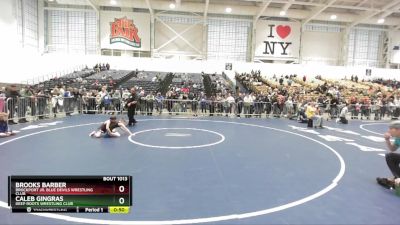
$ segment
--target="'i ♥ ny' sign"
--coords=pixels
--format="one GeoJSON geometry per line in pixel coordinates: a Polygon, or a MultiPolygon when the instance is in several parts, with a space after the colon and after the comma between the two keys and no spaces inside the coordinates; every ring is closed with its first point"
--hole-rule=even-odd
{"type": "Polygon", "coordinates": [[[256,45],[255,58],[299,58],[300,34],[300,23],[290,22],[272,21],[268,21],[262,20],[257,22],[256,37],[256,45]]]}

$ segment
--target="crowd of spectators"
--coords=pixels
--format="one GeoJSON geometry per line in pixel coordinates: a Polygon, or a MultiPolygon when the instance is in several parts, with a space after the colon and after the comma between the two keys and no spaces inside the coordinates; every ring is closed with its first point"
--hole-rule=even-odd
{"type": "Polygon", "coordinates": [[[110,65],[109,63],[103,64],[100,63],[96,64],[93,68],[93,70],[97,72],[97,73],[101,71],[105,71],[110,70],[110,65]]]}
{"type": "MultiPolygon", "coordinates": [[[[74,113],[119,113],[125,109],[125,102],[129,94],[129,90],[131,86],[123,88],[115,86],[115,80],[106,73],[104,73],[100,79],[92,79],[91,76],[79,76],[55,77],[50,80],[53,87],[46,87],[43,83],[32,86],[23,86],[19,87],[13,85],[0,89],[0,111],[9,112],[9,124],[21,123],[28,122],[27,118],[34,116],[40,119],[48,117],[55,117],[60,113],[68,116],[74,113]]],[[[203,91],[204,87],[202,78],[200,74],[171,74],[171,79],[175,79],[176,82],[169,82],[166,93],[162,94],[160,92],[150,91],[133,83],[139,98],[139,113],[152,115],[154,109],[161,113],[164,109],[172,113],[186,112],[187,104],[197,108],[195,104],[179,103],[175,101],[194,101],[205,95],[203,91]],[[167,99],[171,103],[165,103],[167,99]]],[[[226,94],[225,83],[219,78],[212,80],[212,86],[226,94]]],[[[142,79],[146,80],[148,78],[146,72],[137,70],[135,78],[136,83],[142,79]]],[[[105,65],[96,64],[94,70],[101,69],[94,74],[109,70],[109,64],[105,65]]],[[[162,76],[158,75],[154,77],[159,83],[162,76]]],[[[82,71],[88,71],[92,75],[91,70],[86,68],[82,71]]],[[[221,99],[219,92],[215,99],[221,99]]]]}
{"type": "MultiPolygon", "coordinates": [[[[254,117],[285,117],[305,122],[311,118],[315,121],[314,125],[322,127],[322,118],[331,119],[342,117],[348,115],[353,118],[366,119],[398,118],[400,114],[400,100],[397,89],[397,82],[392,80],[385,80],[359,81],[357,76],[351,76],[351,80],[328,80],[319,75],[312,78],[293,74],[289,75],[274,75],[269,78],[262,76],[260,71],[252,71],[248,73],[236,74],[236,81],[244,86],[245,90],[232,88],[230,83],[220,75],[212,74],[210,84],[205,84],[204,79],[205,74],[199,74],[198,80],[195,75],[180,74],[176,82],[170,82],[166,92],[148,91],[139,86],[135,86],[139,100],[137,108],[137,114],[149,115],[166,113],[171,114],[189,113],[194,116],[203,115],[214,116],[214,115],[254,117]],[[213,91],[212,95],[205,93],[206,85],[210,85],[213,91]]],[[[41,85],[31,86],[23,86],[19,88],[13,85],[0,89],[0,112],[9,112],[9,124],[27,122],[27,118],[33,117],[40,119],[48,117],[55,117],[61,113],[68,116],[74,113],[122,113],[125,109],[125,102],[129,95],[129,88],[116,88],[113,82],[97,82],[86,88],[83,84],[89,80],[78,76],[72,83],[77,85],[72,87],[71,83],[58,82],[52,89],[44,89],[41,85]]],[[[96,68],[108,70],[110,66],[97,64],[96,68]]],[[[144,70],[137,75],[145,76],[144,70]]]]}
{"type": "Polygon", "coordinates": [[[374,79],[370,81],[373,83],[380,84],[384,86],[391,87],[393,89],[399,89],[400,87],[400,82],[394,79],[389,79],[385,80],[381,78],[377,79],[374,79]]]}
{"type": "MultiPolygon", "coordinates": [[[[357,76],[351,76],[351,79],[335,80],[324,79],[320,74],[311,79],[307,79],[306,75],[301,78],[294,74],[277,76],[275,75],[268,79],[262,76],[259,71],[253,71],[250,73],[237,74],[236,79],[258,98],[272,106],[273,113],[277,116],[286,116],[291,117],[295,111],[299,119],[303,111],[305,111],[309,103],[314,103],[320,115],[327,113],[326,118],[335,118],[340,117],[341,110],[348,104],[348,110],[351,118],[380,120],[385,117],[394,118],[398,118],[400,114],[400,98],[396,87],[392,86],[397,82],[386,80],[379,83],[375,80],[369,81],[362,80],[360,83],[357,76]]],[[[265,107],[267,112],[270,107],[265,107]]]]}

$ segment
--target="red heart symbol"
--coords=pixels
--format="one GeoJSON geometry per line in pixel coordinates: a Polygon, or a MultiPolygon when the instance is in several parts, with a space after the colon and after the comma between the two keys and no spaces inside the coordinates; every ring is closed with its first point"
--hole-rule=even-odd
{"type": "Polygon", "coordinates": [[[291,28],[290,26],[286,26],[281,25],[277,26],[276,30],[278,35],[283,39],[285,39],[291,32],[291,28]]]}

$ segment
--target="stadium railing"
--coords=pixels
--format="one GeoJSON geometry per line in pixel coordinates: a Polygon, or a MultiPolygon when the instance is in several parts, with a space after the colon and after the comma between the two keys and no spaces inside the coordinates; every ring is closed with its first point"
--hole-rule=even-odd
{"type": "Polygon", "coordinates": [[[59,116],[66,116],[70,115],[75,112],[79,112],[81,98],[65,97],[45,97],[23,97],[7,98],[6,103],[4,107],[5,111],[9,114],[9,121],[24,121],[22,120],[32,121],[37,119],[52,118],[59,116]]]}
{"type": "MultiPolygon", "coordinates": [[[[136,115],[179,115],[202,116],[254,117],[258,118],[281,117],[285,117],[291,119],[296,119],[305,113],[305,109],[297,103],[289,104],[282,104],[266,102],[257,102],[247,103],[242,101],[238,102],[199,100],[166,99],[160,100],[143,98],[139,98],[136,108],[136,115]]],[[[9,115],[9,121],[19,121],[24,120],[33,121],[38,119],[51,118],[62,116],[68,116],[78,114],[123,114],[127,113],[126,106],[126,99],[117,97],[115,98],[86,97],[88,96],[77,97],[42,96],[44,97],[37,97],[0,98],[0,112],[7,112],[9,115]]],[[[357,119],[373,120],[392,119],[397,119],[400,114],[400,107],[391,105],[380,106],[374,105],[349,105],[349,112],[346,118],[357,119]]],[[[326,119],[333,118],[337,118],[343,105],[319,105],[320,113],[326,119]]]]}

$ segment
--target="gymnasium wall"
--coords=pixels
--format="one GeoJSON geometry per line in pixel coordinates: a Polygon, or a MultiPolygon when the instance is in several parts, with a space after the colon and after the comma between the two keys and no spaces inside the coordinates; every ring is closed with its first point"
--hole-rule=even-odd
{"type": "MultiPolygon", "coordinates": [[[[182,40],[180,37],[178,37],[171,41],[172,38],[176,37],[176,34],[172,31],[160,21],[156,20],[155,25],[155,49],[158,49],[158,53],[170,53],[176,52],[183,53],[187,55],[198,55],[199,53],[182,40]]],[[[170,22],[163,22],[173,29],[178,33],[191,44],[196,48],[201,51],[202,47],[203,27],[201,23],[196,25],[188,24],[181,24],[170,22]]]]}
{"type": "MultiPolygon", "coordinates": [[[[362,78],[365,74],[367,67],[337,67],[341,51],[341,33],[335,32],[306,31],[302,35],[301,54],[303,58],[303,65],[293,64],[269,64],[223,61],[214,61],[174,60],[125,57],[116,57],[93,55],[40,54],[43,50],[44,40],[44,27],[43,16],[39,16],[38,20],[39,32],[39,51],[21,47],[20,39],[17,30],[16,0],[0,0],[1,11],[0,18],[0,26],[4,35],[0,35],[1,59],[7,59],[1,71],[1,82],[20,82],[29,80],[29,83],[37,82],[51,77],[69,73],[86,65],[90,67],[99,62],[104,63],[109,62],[113,68],[122,69],[136,69],[152,71],[191,72],[197,73],[203,71],[209,73],[220,73],[224,71],[226,62],[233,63],[233,71],[225,71],[232,79],[235,72],[248,72],[252,70],[261,70],[264,76],[270,76],[284,74],[293,74],[313,76],[319,74],[331,78],[342,78],[346,76],[357,75],[362,78]]],[[[174,35],[167,27],[155,22],[155,48],[159,47],[174,35]]],[[[182,36],[189,40],[196,48],[201,49],[202,45],[202,25],[196,25],[182,36]]],[[[182,51],[194,53],[193,49],[184,44],[178,38],[160,50],[162,51],[182,51]]],[[[393,78],[400,78],[400,70],[395,70],[372,68],[372,77],[393,78]]],[[[190,26],[189,23],[185,25],[167,21],[168,25],[179,31],[183,31],[190,26]]],[[[400,32],[393,32],[391,35],[393,43],[400,43],[400,32]]],[[[400,53],[393,51],[392,60],[400,60],[400,53]]],[[[39,9],[44,6],[42,0],[39,3],[39,9]]]]}
{"type": "Polygon", "coordinates": [[[0,15],[0,26],[2,30],[2,35],[0,35],[0,38],[1,54],[7,54],[11,50],[20,48],[18,44],[19,40],[18,41],[17,30],[17,18],[15,12],[16,2],[12,0],[4,0],[0,1],[0,8],[2,9],[0,15]]]}
{"type": "MultiPolygon", "coordinates": [[[[45,69],[36,67],[35,62],[43,60],[39,53],[37,48],[35,49],[28,46],[22,49],[21,38],[18,34],[18,30],[16,10],[17,5],[15,0],[0,0],[0,7],[1,11],[0,16],[0,24],[2,35],[0,35],[0,57],[2,60],[2,65],[0,79],[1,82],[20,82],[27,79],[35,74],[36,76],[41,75],[45,69]]],[[[39,36],[41,36],[40,40],[43,40],[43,22],[41,26],[39,23],[39,36]]],[[[43,17],[38,17],[39,21],[43,21],[43,17]]],[[[39,45],[40,48],[43,48],[43,45],[39,45]]],[[[44,7],[41,3],[39,7],[44,7]]]]}
{"type": "Polygon", "coordinates": [[[391,51],[390,61],[393,63],[395,63],[400,64],[400,31],[391,31],[389,34],[391,40],[391,44],[389,47],[391,51]]]}
{"type": "Polygon", "coordinates": [[[11,68],[5,67],[8,75],[0,77],[2,82],[19,82],[28,80],[37,82],[39,80],[57,75],[58,76],[62,73],[67,73],[87,65],[91,67],[99,62],[104,63],[110,63],[112,69],[136,70],[135,69],[150,71],[164,71],[179,72],[198,73],[202,71],[209,73],[221,73],[224,71],[229,77],[233,79],[235,72],[248,72],[252,70],[261,70],[263,76],[270,77],[274,75],[289,74],[296,74],[300,76],[306,75],[310,78],[316,75],[321,75],[327,78],[339,79],[353,75],[357,75],[361,78],[373,78],[378,77],[391,79],[400,77],[400,70],[389,69],[371,68],[373,74],[369,77],[365,76],[367,67],[347,67],[335,66],[313,65],[287,64],[277,64],[257,63],[235,62],[229,61],[233,66],[233,71],[225,71],[225,65],[226,61],[211,61],[189,60],[159,59],[123,57],[101,56],[68,55],[60,54],[46,54],[44,55],[35,57],[29,56],[20,56],[24,60],[15,63],[11,68]]]}
{"type": "Polygon", "coordinates": [[[308,64],[313,64],[317,63],[325,65],[339,65],[341,53],[341,33],[337,32],[325,32],[307,31],[302,34],[302,41],[301,52],[303,63],[308,64]]]}

